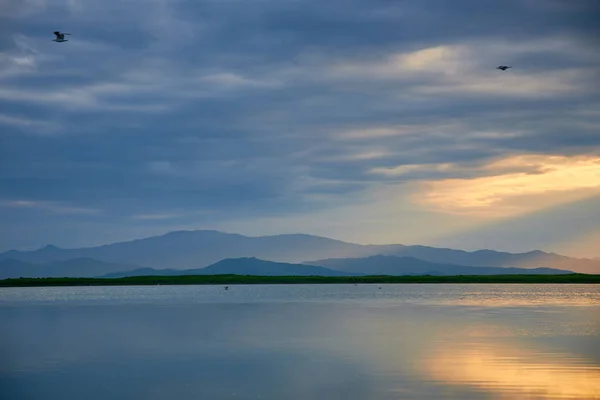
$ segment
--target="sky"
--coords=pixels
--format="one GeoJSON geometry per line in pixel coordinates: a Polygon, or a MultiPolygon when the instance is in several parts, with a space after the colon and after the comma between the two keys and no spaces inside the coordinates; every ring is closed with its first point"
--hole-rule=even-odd
{"type": "Polygon", "coordinates": [[[50,243],[62,247],[91,246],[167,233],[173,230],[213,229],[253,236],[286,233],[308,233],[359,243],[421,244],[472,250],[484,248],[516,252],[538,249],[580,257],[600,257],[600,25],[600,2],[593,0],[506,0],[499,2],[475,0],[105,0],[1,0],[0,11],[0,250],[38,248],[50,243]],[[65,43],[52,42],[55,29],[72,34],[65,43]],[[496,70],[497,65],[513,66],[506,71],[496,70]]]}

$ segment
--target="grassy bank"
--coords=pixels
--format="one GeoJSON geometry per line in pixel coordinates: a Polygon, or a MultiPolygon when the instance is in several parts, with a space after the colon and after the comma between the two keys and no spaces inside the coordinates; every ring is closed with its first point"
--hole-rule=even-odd
{"type": "Polygon", "coordinates": [[[573,274],[565,275],[498,275],[476,276],[380,276],[345,277],[302,276],[261,276],[227,275],[166,276],[143,276],[115,278],[24,278],[0,280],[0,287],[30,287],[53,286],[105,286],[128,285],[192,285],[277,284],[311,284],[360,283],[364,284],[403,283],[487,283],[491,284],[506,283],[523,283],[540,284],[575,283],[600,284],[600,275],[573,274]]]}

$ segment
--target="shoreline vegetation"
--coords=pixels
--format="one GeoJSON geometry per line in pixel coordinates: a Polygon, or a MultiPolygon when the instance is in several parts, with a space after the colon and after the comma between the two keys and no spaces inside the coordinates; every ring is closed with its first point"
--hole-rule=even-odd
{"type": "Polygon", "coordinates": [[[63,286],[128,286],[151,285],[225,285],[248,284],[356,284],[445,283],[472,283],[505,284],[515,283],[528,284],[600,284],[600,274],[560,274],[558,275],[472,275],[438,276],[425,275],[419,276],[354,276],[348,277],[304,276],[267,276],[245,275],[195,275],[173,276],[138,276],[115,278],[15,278],[0,280],[0,287],[40,287],[63,286]]]}

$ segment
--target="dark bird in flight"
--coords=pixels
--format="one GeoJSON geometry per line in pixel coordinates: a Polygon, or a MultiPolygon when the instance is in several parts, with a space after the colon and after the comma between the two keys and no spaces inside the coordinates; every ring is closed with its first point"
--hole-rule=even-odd
{"type": "Polygon", "coordinates": [[[499,69],[504,71],[510,68],[513,68],[510,66],[506,66],[502,65],[500,66],[499,66],[495,69],[499,69]]]}
{"type": "Polygon", "coordinates": [[[52,33],[57,36],[56,37],[56,39],[53,39],[53,41],[58,42],[64,42],[69,41],[63,37],[66,35],[71,35],[68,33],[62,33],[58,31],[56,31],[52,33]]]}

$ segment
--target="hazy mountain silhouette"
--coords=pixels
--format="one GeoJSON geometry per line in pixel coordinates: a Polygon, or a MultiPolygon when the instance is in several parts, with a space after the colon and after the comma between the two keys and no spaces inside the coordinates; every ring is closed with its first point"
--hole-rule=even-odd
{"type": "Polygon", "coordinates": [[[544,268],[526,269],[522,268],[500,267],[481,267],[446,264],[428,262],[411,257],[402,257],[378,255],[364,258],[351,258],[329,259],[306,262],[304,263],[308,265],[316,265],[356,274],[379,275],[488,275],[511,274],[564,274],[573,273],[572,271],[544,268]]]}
{"type": "Polygon", "coordinates": [[[225,274],[248,275],[277,276],[348,276],[355,275],[350,273],[326,268],[325,267],[299,264],[273,262],[254,258],[238,258],[236,259],[225,259],[218,262],[207,267],[199,269],[188,269],[184,270],[143,268],[129,271],[122,271],[106,274],[100,277],[109,278],[132,276],[165,275],[171,276],[176,275],[214,275],[225,274]]]}
{"type": "Polygon", "coordinates": [[[140,266],[109,263],[88,258],[79,258],[41,264],[34,264],[12,259],[0,260],[0,279],[27,277],[93,277],[111,272],[138,269],[140,266]]]}
{"type": "Polygon", "coordinates": [[[9,258],[34,263],[44,263],[86,257],[108,262],[135,264],[145,267],[185,269],[203,267],[227,258],[255,257],[280,262],[299,262],[309,259],[350,256],[357,257],[370,255],[369,250],[363,246],[310,235],[294,234],[257,237],[251,237],[214,231],[181,231],[171,232],[164,235],[94,247],[71,249],[61,249],[54,246],[47,246],[35,251],[10,251],[0,254],[0,260],[9,258]]]}
{"type": "Polygon", "coordinates": [[[487,267],[554,268],[586,273],[600,273],[600,261],[587,259],[579,259],[538,251],[515,254],[490,250],[481,250],[472,252],[423,246],[407,246],[399,244],[383,245],[361,245],[322,237],[303,234],[287,234],[271,236],[253,237],[208,230],[176,231],[164,235],[94,247],[71,249],[65,249],[49,246],[33,251],[17,251],[13,250],[0,254],[0,260],[12,259],[30,263],[45,263],[61,261],[77,258],[92,258],[103,262],[123,264],[159,269],[181,269],[200,268],[228,258],[254,257],[275,262],[298,263],[308,260],[319,260],[333,258],[361,258],[376,255],[387,255],[403,257],[411,257],[434,263],[487,267]]]}
{"type": "Polygon", "coordinates": [[[116,278],[134,276],[166,276],[189,275],[202,275],[201,269],[178,270],[168,269],[138,268],[140,269],[136,269],[127,271],[120,271],[112,272],[97,276],[99,278],[116,278]]]}
{"type": "Polygon", "coordinates": [[[414,257],[425,261],[474,266],[531,268],[544,267],[550,268],[567,269],[585,273],[600,273],[600,263],[592,260],[571,258],[553,253],[548,253],[537,250],[524,253],[513,253],[501,252],[490,250],[479,250],[471,252],[460,250],[415,245],[391,250],[379,254],[389,255],[414,257]]]}
{"type": "Polygon", "coordinates": [[[225,259],[205,268],[184,270],[143,268],[134,270],[111,273],[101,276],[103,278],[114,278],[118,277],[158,275],[164,276],[183,275],[207,275],[230,274],[242,275],[301,276],[311,275],[322,276],[351,276],[374,275],[484,275],[507,274],[562,274],[573,273],[568,271],[544,268],[529,269],[492,267],[475,267],[427,262],[410,257],[383,256],[379,255],[364,258],[352,259],[330,259],[307,262],[300,264],[280,263],[251,258],[225,259]]]}
{"type": "Polygon", "coordinates": [[[306,276],[310,275],[327,276],[347,276],[351,274],[342,271],[338,271],[319,266],[275,262],[262,260],[253,257],[249,258],[225,259],[209,266],[203,269],[205,274],[222,274],[255,275],[283,275],[306,276]]]}

